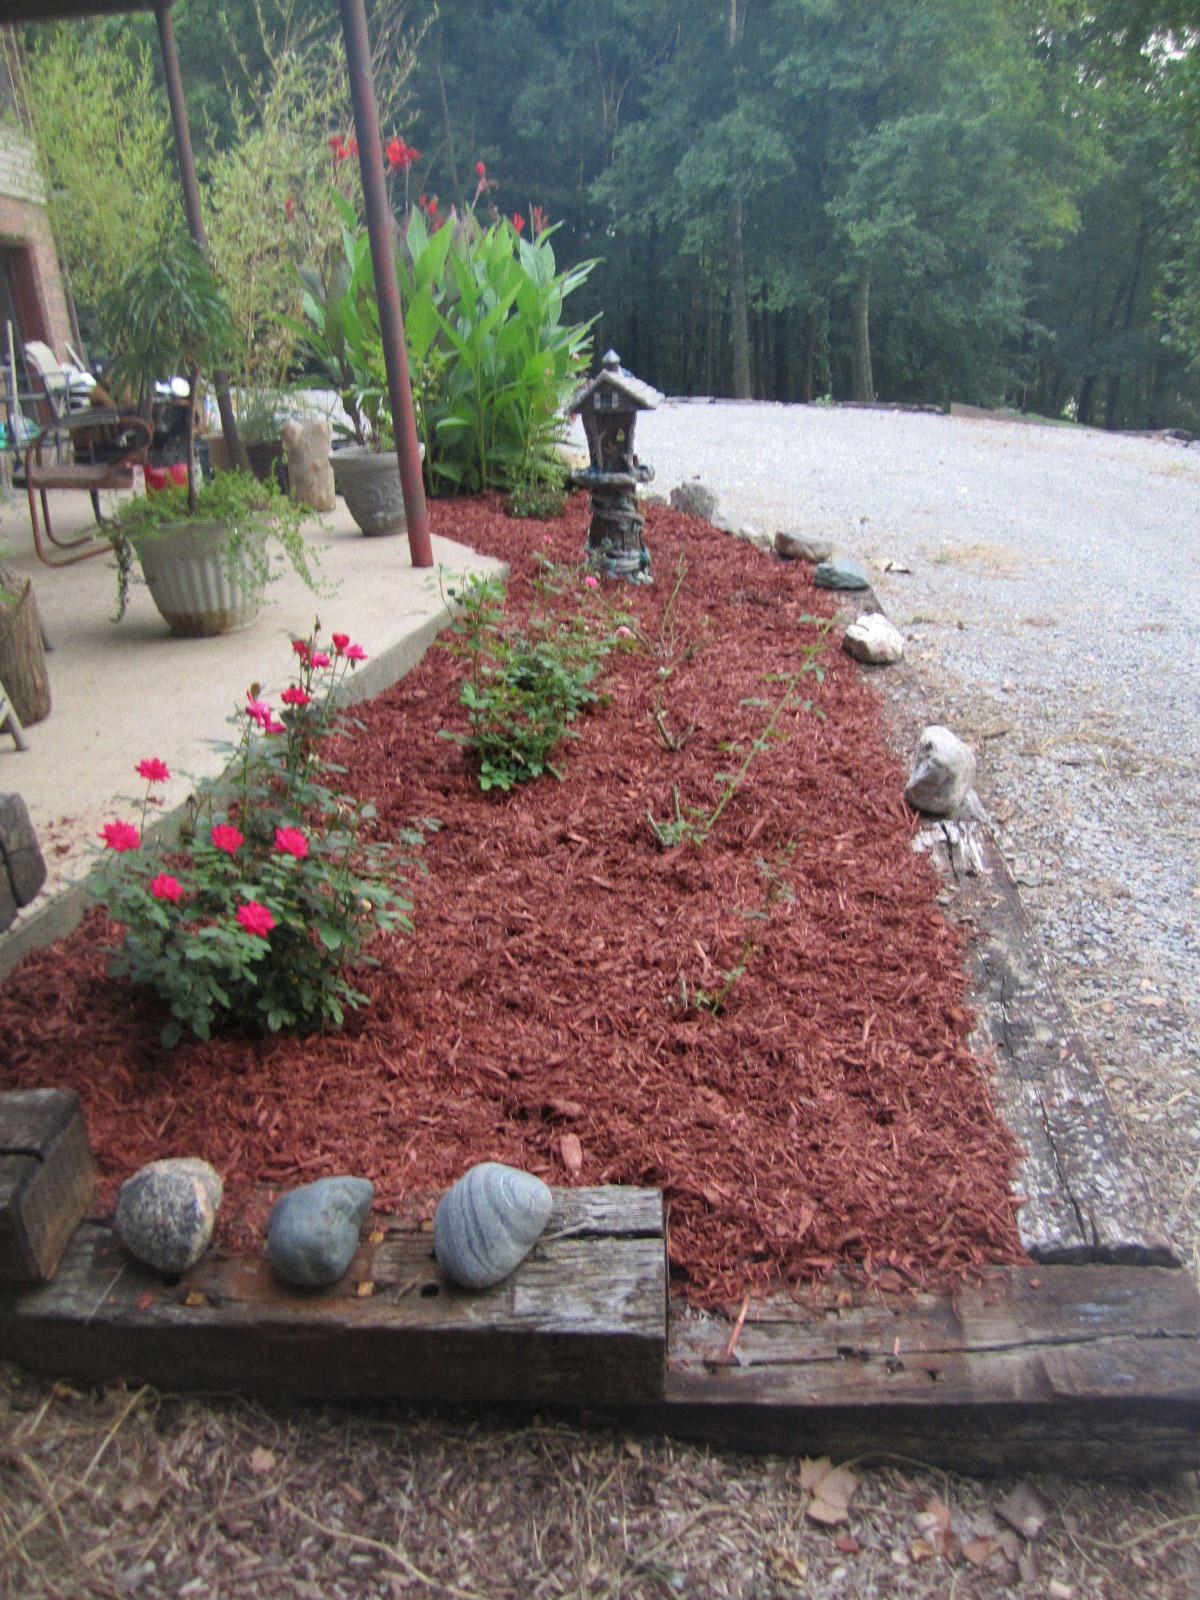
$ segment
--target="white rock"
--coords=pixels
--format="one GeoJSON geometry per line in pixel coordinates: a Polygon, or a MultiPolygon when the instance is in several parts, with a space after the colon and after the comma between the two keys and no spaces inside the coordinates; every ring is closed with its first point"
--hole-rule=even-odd
{"type": "Polygon", "coordinates": [[[971,749],[949,729],[940,725],[931,725],[923,731],[915,752],[910,777],[905,789],[905,798],[913,808],[934,816],[952,816],[963,805],[974,783],[976,772],[976,759],[971,749]]]}
{"type": "Polygon", "coordinates": [[[882,613],[863,613],[847,628],[843,641],[845,651],[859,661],[875,665],[894,664],[903,658],[903,639],[898,630],[882,613]]]}
{"type": "Polygon", "coordinates": [[[292,419],[284,424],[281,433],[288,466],[290,495],[293,500],[322,512],[331,512],[335,506],[335,492],[333,471],[330,459],[332,436],[331,424],[327,418],[292,419]]]}
{"type": "Polygon", "coordinates": [[[769,553],[774,550],[774,538],[753,524],[747,523],[739,526],[737,530],[737,536],[765,552],[769,553]]]}

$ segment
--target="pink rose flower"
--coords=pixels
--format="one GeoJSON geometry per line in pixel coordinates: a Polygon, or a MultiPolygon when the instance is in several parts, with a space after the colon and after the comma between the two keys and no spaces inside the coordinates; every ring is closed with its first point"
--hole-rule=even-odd
{"type": "Polygon", "coordinates": [[[265,728],[271,719],[272,713],[270,706],[265,702],[252,698],[248,693],[246,711],[247,716],[261,728],[265,728]]]}
{"type": "Polygon", "coordinates": [[[139,775],[149,783],[159,783],[167,781],[171,775],[167,766],[160,758],[146,758],[139,762],[136,769],[139,775]]]}
{"type": "Polygon", "coordinates": [[[301,686],[290,686],[281,693],[281,701],[286,705],[299,708],[303,708],[311,704],[312,698],[301,686]]]}
{"type": "Polygon", "coordinates": [[[264,732],[270,735],[277,735],[286,733],[286,726],[280,721],[271,717],[264,726],[264,732]]]}
{"type": "Polygon", "coordinates": [[[626,639],[634,637],[632,631],[629,627],[623,625],[616,628],[616,637],[620,639],[626,639]]]}
{"type": "Polygon", "coordinates": [[[584,580],[585,586],[589,589],[594,589],[598,587],[599,580],[593,575],[589,575],[584,580]]]}
{"type": "Polygon", "coordinates": [[[211,842],[213,847],[231,856],[237,852],[244,842],[244,835],[235,827],[229,824],[219,824],[213,827],[211,834],[211,842]]]}
{"type": "Polygon", "coordinates": [[[344,652],[346,659],[353,663],[358,663],[367,659],[367,654],[361,645],[355,643],[348,646],[344,652]]]}
{"type": "Polygon", "coordinates": [[[121,821],[112,821],[103,826],[100,836],[104,841],[106,847],[118,853],[123,853],[137,850],[140,846],[140,835],[138,829],[132,824],[121,821]]]}
{"type": "Polygon", "coordinates": [[[331,637],[334,647],[337,654],[342,654],[350,642],[350,636],[345,633],[334,632],[331,637]]]}
{"type": "Polygon", "coordinates": [[[156,899],[178,904],[184,898],[184,890],[182,885],[176,878],[169,874],[160,874],[151,881],[149,888],[150,894],[156,899]]]}
{"type": "Polygon", "coordinates": [[[236,921],[244,931],[252,935],[265,939],[276,926],[276,922],[268,907],[254,901],[250,901],[239,907],[236,912],[236,921]]]}
{"type": "Polygon", "coordinates": [[[328,667],[331,663],[331,659],[327,652],[321,651],[312,651],[309,656],[309,663],[314,669],[318,669],[328,667]]]}
{"type": "Polygon", "coordinates": [[[309,844],[306,836],[299,828],[276,828],[274,836],[275,849],[280,853],[289,855],[298,860],[304,860],[309,852],[309,844]]]}

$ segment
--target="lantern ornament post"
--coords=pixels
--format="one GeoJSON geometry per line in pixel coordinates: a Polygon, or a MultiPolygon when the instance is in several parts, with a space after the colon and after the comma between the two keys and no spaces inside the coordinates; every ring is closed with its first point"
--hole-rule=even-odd
{"type": "Polygon", "coordinates": [[[650,583],[650,554],[644,542],[644,517],[637,507],[636,487],[653,479],[653,467],[638,462],[632,443],[637,412],[656,408],[663,397],[658,391],[621,368],[619,356],[610,349],[603,358],[601,371],[574,395],[568,411],[581,416],[589,448],[589,468],[571,473],[571,484],[589,490],[592,514],[587,541],[587,560],[606,576],[641,583],[650,583]]]}

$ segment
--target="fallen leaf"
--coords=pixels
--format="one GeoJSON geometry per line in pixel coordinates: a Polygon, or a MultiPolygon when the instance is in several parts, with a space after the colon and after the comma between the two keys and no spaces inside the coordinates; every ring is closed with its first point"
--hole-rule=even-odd
{"type": "Polygon", "coordinates": [[[1047,1592],[1048,1600],[1074,1600],[1077,1591],[1075,1585],[1070,1585],[1056,1579],[1051,1579],[1048,1585],[1047,1592]]]}
{"type": "Polygon", "coordinates": [[[192,1290],[187,1293],[184,1300],[184,1305],[191,1308],[196,1308],[206,1305],[206,1298],[202,1291],[192,1290]]]}
{"type": "Polygon", "coordinates": [[[835,1541],[835,1548],[842,1554],[851,1555],[859,1553],[861,1548],[858,1542],[851,1534],[841,1534],[835,1541]]]}
{"type": "Polygon", "coordinates": [[[794,1585],[804,1583],[807,1577],[808,1567],[806,1560],[787,1548],[769,1544],[767,1554],[773,1577],[778,1581],[794,1585]]]}
{"type": "Polygon", "coordinates": [[[373,1295],[375,1288],[375,1283],[370,1280],[362,1280],[357,1284],[355,1292],[357,1298],[365,1298],[373,1295]]]}
{"type": "Polygon", "coordinates": [[[170,1480],[161,1472],[155,1463],[146,1462],[134,1480],[123,1489],[118,1497],[118,1507],[127,1516],[139,1511],[152,1515],[157,1509],[170,1484],[170,1480]]]}
{"type": "Polygon", "coordinates": [[[1001,1547],[997,1540],[986,1536],[981,1536],[965,1541],[961,1547],[964,1558],[972,1565],[978,1568],[984,1568],[1001,1547]]]}
{"type": "Polygon", "coordinates": [[[1036,1539],[1050,1514],[1050,1509],[1027,1478],[1019,1484],[994,1507],[996,1514],[1027,1540],[1036,1539]]]}
{"type": "Polygon", "coordinates": [[[143,1312],[149,1309],[155,1303],[155,1294],[153,1290],[147,1290],[137,1297],[135,1304],[138,1311],[143,1312]]]}
{"type": "Polygon", "coordinates": [[[827,1457],[820,1458],[802,1458],[800,1465],[800,1487],[807,1492],[813,1492],[817,1485],[832,1469],[832,1461],[827,1457]]]}
{"type": "Polygon", "coordinates": [[[641,1445],[638,1441],[627,1438],[623,1442],[623,1447],[626,1453],[635,1460],[640,1461],[643,1459],[643,1450],[641,1445]]]}
{"type": "Polygon", "coordinates": [[[375,1229],[368,1236],[368,1242],[374,1245],[377,1245],[383,1242],[386,1236],[383,1230],[375,1229]]]}
{"type": "Polygon", "coordinates": [[[844,1467],[831,1468],[819,1477],[814,1487],[811,1500],[805,1509],[806,1517],[822,1525],[834,1525],[847,1519],[849,1504],[860,1482],[849,1469],[844,1467]]]}
{"type": "Polygon", "coordinates": [[[249,1462],[249,1467],[252,1474],[260,1476],[270,1473],[276,1468],[277,1459],[273,1451],[261,1446],[256,1446],[250,1451],[249,1462]]]}
{"type": "Polygon", "coordinates": [[[572,1133],[565,1133],[560,1137],[559,1146],[560,1155],[566,1171],[572,1176],[577,1176],[581,1172],[583,1161],[583,1154],[581,1142],[578,1136],[572,1133]]]}
{"type": "Polygon", "coordinates": [[[933,1558],[935,1554],[934,1546],[926,1539],[920,1538],[910,1542],[908,1552],[911,1560],[916,1564],[933,1558]]]}

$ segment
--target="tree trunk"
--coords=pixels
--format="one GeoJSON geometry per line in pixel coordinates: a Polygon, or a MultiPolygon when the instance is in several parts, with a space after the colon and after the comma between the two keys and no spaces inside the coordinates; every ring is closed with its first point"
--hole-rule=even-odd
{"type": "Polygon", "coordinates": [[[861,402],[873,402],[875,398],[871,358],[869,327],[869,305],[870,283],[869,275],[864,273],[855,285],[851,314],[851,341],[852,399],[861,402]]]}
{"type": "Polygon", "coordinates": [[[732,355],[732,380],[734,397],[748,400],[752,395],[748,310],[743,240],[743,205],[740,195],[733,195],[730,207],[730,231],[729,254],[731,337],[732,355]]]}
{"type": "Polygon", "coordinates": [[[814,396],[814,375],[819,336],[820,310],[819,304],[814,304],[809,309],[806,321],[805,344],[802,389],[802,398],[805,403],[812,403],[814,396]]]}

